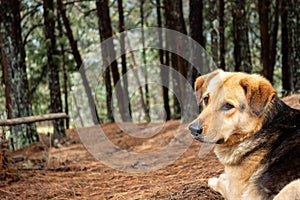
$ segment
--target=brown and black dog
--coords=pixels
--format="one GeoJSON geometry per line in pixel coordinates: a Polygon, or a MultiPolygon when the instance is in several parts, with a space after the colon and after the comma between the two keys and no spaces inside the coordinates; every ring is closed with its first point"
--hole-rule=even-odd
{"type": "Polygon", "coordinates": [[[300,199],[300,111],[291,108],[280,100],[271,84],[264,78],[258,75],[251,75],[243,73],[233,73],[217,70],[206,75],[199,77],[195,83],[195,89],[197,98],[199,102],[203,106],[203,110],[198,117],[190,124],[189,128],[194,138],[202,142],[216,144],[214,151],[219,160],[225,167],[224,173],[218,178],[211,178],[208,182],[209,186],[222,194],[225,199],[234,200],[247,199],[251,200],[272,199],[280,200],[287,199],[300,199]]]}

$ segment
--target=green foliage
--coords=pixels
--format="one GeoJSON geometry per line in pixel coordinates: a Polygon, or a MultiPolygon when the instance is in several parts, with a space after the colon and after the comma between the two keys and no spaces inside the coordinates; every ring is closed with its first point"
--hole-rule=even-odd
{"type": "MultiPolygon", "coordinates": [[[[26,52],[26,62],[30,88],[32,105],[34,115],[49,113],[50,100],[48,85],[47,63],[47,51],[50,41],[45,40],[43,21],[43,9],[42,2],[38,0],[23,0],[21,10],[23,35],[26,52]]],[[[75,39],[78,44],[79,50],[86,62],[94,59],[93,54],[99,50],[100,46],[100,39],[98,27],[98,17],[96,13],[95,1],[87,1],[82,0],[73,2],[67,1],[63,1],[66,5],[67,13],[75,39]]],[[[249,34],[251,53],[253,68],[253,72],[258,73],[262,73],[261,57],[260,52],[261,48],[258,21],[257,2],[253,0],[247,2],[247,6],[246,11],[249,24],[249,34]]],[[[58,28],[56,34],[58,54],[54,58],[54,62],[62,66],[64,62],[68,74],[68,78],[72,78],[77,70],[68,39],[64,33],[60,38],[58,28]],[[65,51],[64,61],[61,54],[62,46],[65,51]]],[[[231,72],[234,68],[233,39],[231,5],[231,1],[225,1],[225,20],[226,69],[231,72]]],[[[141,16],[140,9],[141,1],[137,0],[123,0],[125,23],[125,30],[141,27],[141,16]]],[[[161,92],[161,87],[150,86],[150,111],[154,119],[158,119],[159,111],[162,106],[161,92]]],[[[144,15],[145,27],[150,27],[157,26],[157,17],[155,1],[144,1],[144,15]]],[[[106,94],[103,77],[99,77],[99,84],[95,92],[100,118],[105,120],[106,115],[105,94],[106,94]]],[[[210,54],[212,51],[210,36],[210,28],[208,0],[204,0],[204,24],[205,48],[210,54]]],[[[111,21],[114,33],[117,33],[119,24],[117,1],[110,0],[110,13],[111,21]]],[[[133,113],[143,113],[140,103],[140,94],[137,88],[130,88],[130,98],[131,104],[136,105],[133,109],[133,113]]],[[[143,65],[142,51],[126,55],[128,70],[131,66],[136,67],[143,65]]],[[[278,52],[274,78],[274,86],[280,93],[281,87],[281,64],[280,50],[278,52]]],[[[146,49],[147,63],[154,63],[158,65],[158,53],[156,50],[146,49]]],[[[184,18],[186,19],[187,30],[189,30],[188,16],[189,12],[188,1],[183,1],[184,18]]],[[[57,8],[54,12],[49,12],[49,17],[58,19],[57,8]]],[[[149,72],[159,74],[159,70],[154,67],[148,67],[149,72]]],[[[0,97],[0,109],[5,110],[4,98],[0,97]]],[[[134,119],[138,121],[142,121],[143,117],[137,114],[133,114],[134,119]]],[[[3,83],[0,88],[0,95],[4,97],[4,90],[3,83]]],[[[62,68],[60,68],[60,76],[61,84],[63,81],[62,68]]],[[[73,82],[69,81],[68,89],[72,89],[73,82]]],[[[121,58],[118,58],[119,68],[121,72],[121,58]]],[[[217,30],[219,20],[215,20],[215,27],[217,30]]],[[[71,97],[69,94],[69,102],[72,102],[71,97]]],[[[169,104],[173,104],[172,97],[169,104]]],[[[116,101],[114,100],[114,107],[116,107],[116,101]]],[[[117,47],[115,51],[121,51],[117,47]]],[[[146,35],[145,38],[152,38],[146,35]]],[[[100,55],[95,59],[99,59],[100,55]]],[[[165,20],[163,17],[163,24],[165,20]]],[[[279,37],[281,33],[279,30],[279,37]]]]}

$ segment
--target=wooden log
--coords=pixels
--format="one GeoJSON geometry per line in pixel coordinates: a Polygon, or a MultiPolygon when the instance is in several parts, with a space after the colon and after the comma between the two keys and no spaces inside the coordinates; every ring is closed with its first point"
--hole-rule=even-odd
{"type": "Polygon", "coordinates": [[[69,116],[65,113],[51,113],[49,114],[41,115],[37,116],[33,116],[18,118],[4,120],[0,120],[0,126],[11,126],[21,124],[25,124],[37,122],[51,120],[67,118],[69,118],[69,116]]]}

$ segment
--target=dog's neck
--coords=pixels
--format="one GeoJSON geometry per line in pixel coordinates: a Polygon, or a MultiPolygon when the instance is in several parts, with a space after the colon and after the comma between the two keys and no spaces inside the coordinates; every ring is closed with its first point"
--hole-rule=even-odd
{"type": "Polygon", "coordinates": [[[300,124],[300,111],[292,108],[285,104],[280,98],[276,96],[277,97],[273,98],[268,107],[265,113],[266,113],[264,117],[262,128],[263,129],[272,127],[281,129],[280,128],[282,127],[287,128],[299,128],[300,124]],[[299,117],[294,117],[297,116],[299,117]]]}
{"type": "MultiPolygon", "coordinates": [[[[238,165],[242,163],[245,159],[249,160],[248,156],[249,157],[253,156],[254,158],[258,156],[255,154],[264,154],[266,153],[265,148],[267,145],[269,139],[276,139],[276,136],[268,135],[270,136],[265,138],[255,137],[255,135],[254,135],[249,137],[238,143],[231,145],[216,145],[214,151],[220,162],[224,165],[238,165]]],[[[255,160],[255,163],[259,163],[261,161],[255,160]]]]}

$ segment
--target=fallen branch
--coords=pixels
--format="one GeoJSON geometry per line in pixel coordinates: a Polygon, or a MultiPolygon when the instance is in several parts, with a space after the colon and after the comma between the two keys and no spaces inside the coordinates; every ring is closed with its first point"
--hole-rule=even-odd
{"type": "Polygon", "coordinates": [[[20,170],[25,171],[36,171],[40,170],[47,171],[62,172],[75,171],[85,171],[89,168],[88,167],[82,166],[64,166],[56,167],[46,168],[39,166],[32,168],[20,168],[17,170],[22,171],[20,170]]]}
{"type": "Polygon", "coordinates": [[[37,122],[51,120],[67,118],[69,118],[69,116],[65,113],[50,113],[52,114],[47,114],[43,115],[35,116],[26,117],[18,118],[4,120],[0,120],[0,126],[11,126],[21,124],[25,124],[37,122]]]}

